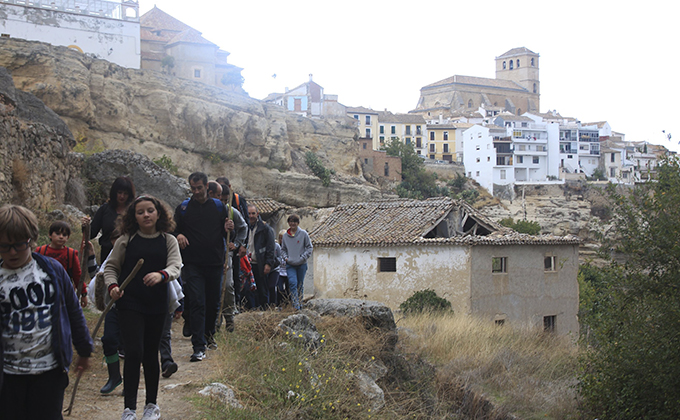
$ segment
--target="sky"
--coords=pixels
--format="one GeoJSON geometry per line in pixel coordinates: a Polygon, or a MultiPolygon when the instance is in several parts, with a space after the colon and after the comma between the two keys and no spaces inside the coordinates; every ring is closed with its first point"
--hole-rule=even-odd
{"type": "Polygon", "coordinates": [[[274,92],[283,92],[308,81],[310,73],[326,94],[336,94],[341,104],[404,113],[415,108],[422,87],[454,75],[495,78],[495,58],[515,47],[525,47],[540,55],[541,111],[556,110],[563,116],[574,117],[583,122],[608,121],[614,131],[624,133],[629,141],[648,141],[680,152],[680,61],[677,19],[680,14],[680,2],[674,0],[637,2],[599,0],[562,2],[489,0],[482,2],[451,0],[431,0],[423,3],[376,0],[261,0],[221,1],[140,0],[140,14],[155,6],[201,32],[204,37],[230,53],[229,63],[243,68],[244,88],[252,98],[261,99],[274,92]]]}

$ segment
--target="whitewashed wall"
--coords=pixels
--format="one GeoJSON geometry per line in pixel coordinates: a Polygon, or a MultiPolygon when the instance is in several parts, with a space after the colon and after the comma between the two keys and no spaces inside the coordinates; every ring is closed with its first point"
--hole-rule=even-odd
{"type": "Polygon", "coordinates": [[[0,32],[14,38],[45,42],[54,45],[67,46],[76,46],[84,52],[128,68],[140,68],[140,26],[138,21],[132,21],[90,16],[3,3],[0,7],[0,32]]]}

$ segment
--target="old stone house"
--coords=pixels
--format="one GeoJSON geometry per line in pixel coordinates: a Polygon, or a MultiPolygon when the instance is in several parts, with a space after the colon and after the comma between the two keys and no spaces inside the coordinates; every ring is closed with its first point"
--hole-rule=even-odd
{"type": "Polygon", "coordinates": [[[535,236],[517,233],[492,221],[465,203],[447,198],[434,198],[422,201],[399,199],[350,204],[338,206],[329,217],[310,234],[314,247],[313,261],[315,294],[319,298],[357,298],[380,301],[395,309],[416,291],[432,289],[440,296],[450,301],[456,313],[473,315],[498,324],[533,325],[562,334],[578,335],[578,285],[577,280],[579,239],[572,236],[535,236]]]}
{"type": "Polygon", "coordinates": [[[242,87],[243,79],[241,74],[242,68],[226,62],[230,53],[221,49],[215,44],[204,38],[199,31],[173,17],[155,6],[155,7],[140,17],[141,46],[141,68],[165,72],[179,77],[212,85],[243,93],[242,87]]]}

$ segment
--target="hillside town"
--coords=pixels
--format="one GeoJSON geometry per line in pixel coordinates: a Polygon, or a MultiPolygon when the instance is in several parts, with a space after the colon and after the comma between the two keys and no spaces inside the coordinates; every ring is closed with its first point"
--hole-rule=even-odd
{"type": "MultiPolygon", "coordinates": [[[[465,174],[490,192],[524,184],[559,183],[565,180],[592,177],[616,183],[632,184],[653,179],[658,160],[670,152],[665,147],[633,139],[626,139],[625,133],[617,132],[606,120],[586,122],[572,116],[563,116],[556,110],[541,111],[540,54],[519,46],[494,57],[496,78],[455,75],[422,87],[417,105],[406,114],[342,105],[339,94],[328,94],[309,74],[309,80],[282,93],[270,93],[263,101],[276,104],[293,113],[310,118],[338,118],[346,115],[355,119],[359,138],[371,140],[372,151],[380,152],[391,140],[412,144],[417,154],[429,163],[461,165],[465,174]]],[[[227,62],[229,53],[203,37],[201,32],[156,7],[140,16],[138,1],[32,1],[9,0],[0,2],[6,14],[2,36],[36,40],[64,46],[129,68],[150,69],[244,94],[242,68],[227,62]],[[28,18],[27,9],[55,12],[55,20],[28,18]]],[[[399,164],[378,152],[362,158],[368,172],[392,180],[396,171],[389,172],[385,165],[395,167],[399,164]]]]}

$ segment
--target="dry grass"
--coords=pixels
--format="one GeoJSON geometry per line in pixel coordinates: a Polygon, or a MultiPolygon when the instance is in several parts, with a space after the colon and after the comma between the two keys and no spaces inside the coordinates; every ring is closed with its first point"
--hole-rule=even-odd
{"type": "Polygon", "coordinates": [[[524,418],[546,418],[561,419],[578,418],[576,384],[578,347],[567,338],[545,333],[538,329],[497,326],[465,316],[424,314],[417,316],[411,316],[400,320],[399,325],[410,330],[412,334],[401,334],[404,348],[412,350],[437,366],[439,387],[455,387],[459,385],[471,390],[483,393],[499,408],[524,418]]]}

